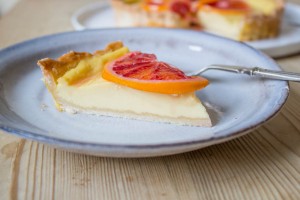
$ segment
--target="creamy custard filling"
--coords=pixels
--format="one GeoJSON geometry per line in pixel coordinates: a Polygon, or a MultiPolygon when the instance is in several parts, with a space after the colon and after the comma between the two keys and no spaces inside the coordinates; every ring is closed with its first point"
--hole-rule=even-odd
{"type": "Polygon", "coordinates": [[[130,111],[139,114],[144,114],[159,115],[172,118],[176,118],[181,117],[194,119],[201,118],[209,118],[208,114],[194,93],[190,93],[181,95],[171,95],[146,92],[133,89],[107,81],[98,76],[79,86],[71,86],[62,80],[59,81],[57,87],[57,99],[63,99],[71,104],[79,106],[83,108],[90,109],[118,110],[120,112],[130,111]]]}
{"type": "Polygon", "coordinates": [[[203,27],[205,27],[206,31],[220,34],[221,32],[223,36],[234,39],[238,38],[243,27],[245,23],[245,15],[237,14],[228,15],[224,16],[216,12],[206,11],[204,12],[202,11],[198,13],[198,17],[203,27]]]}

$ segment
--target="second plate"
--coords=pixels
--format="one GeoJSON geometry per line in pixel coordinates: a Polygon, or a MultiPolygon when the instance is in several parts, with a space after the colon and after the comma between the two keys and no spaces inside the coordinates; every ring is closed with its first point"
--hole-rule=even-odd
{"type": "MultiPolygon", "coordinates": [[[[291,3],[287,3],[285,9],[285,13],[280,36],[273,39],[269,39],[250,42],[246,42],[251,46],[262,51],[270,56],[275,57],[280,57],[290,55],[296,53],[300,51],[300,22],[294,19],[300,19],[300,6],[291,3]]],[[[72,24],[75,30],[94,29],[109,28],[116,27],[114,20],[113,11],[108,2],[99,2],[97,3],[90,4],[82,8],[75,12],[71,19],[72,24]]]]}

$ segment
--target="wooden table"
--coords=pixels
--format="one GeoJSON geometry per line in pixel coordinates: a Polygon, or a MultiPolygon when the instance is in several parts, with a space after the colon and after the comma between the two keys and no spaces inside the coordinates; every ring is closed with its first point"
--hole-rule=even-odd
{"type": "MultiPolygon", "coordinates": [[[[18,138],[0,131],[0,199],[7,199],[163,199],[300,199],[300,84],[290,83],[291,89],[289,99],[279,115],[256,130],[243,137],[228,142],[185,154],[164,157],[137,159],[125,159],[103,158],[81,155],[51,148],[42,144],[18,138]]],[[[82,6],[95,1],[91,0],[50,0],[22,0],[14,9],[0,19],[0,48],[28,39],[47,34],[73,30],[69,20],[72,13],[82,6]]],[[[276,60],[285,70],[300,72],[300,54],[276,60]]]]}

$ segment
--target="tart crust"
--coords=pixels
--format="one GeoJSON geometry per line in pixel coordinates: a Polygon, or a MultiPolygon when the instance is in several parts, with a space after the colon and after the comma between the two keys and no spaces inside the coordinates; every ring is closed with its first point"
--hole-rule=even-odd
{"type": "Polygon", "coordinates": [[[57,83],[57,80],[69,71],[77,66],[80,61],[93,56],[94,55],[103,55],[106,53],[114,51],[123,47],[123,43],[121,42],[113,42],[106,46],[107,47],[103,50],[98,50],[94,52],[94,54],[89,53],[85,52],[79,52],[71,51],[61,56],[56,59],[46,58],[39,60],[37,64],[38,64],[43,74],[43,80],[48,90],[49,90],[53,97],[55,101],[56,108],[61,111],[63,111],[63,108],[61,104],[58,100],[55,91],[57,83]]]}
{"type": "Polygon", "coordinates": [[[79,113],[89,114],[99,116],[107,116],[120,118],[131,119],[147,121],[156,122],[170,123],[175,124],[188,126],[192,126],[211,127],[212,123],[210,119],[205,118],[195,119],[183,117],[173,118],[168,117],[164,116],[154,115],[150,114],[144,115],[137,114],[133,112],[129,111],[125,112],[118,112],[110,110],[105,110],[80,108],[80,107],[72,105],[69,103],[62,103],[62,110],[72,114],[79,113]]]}

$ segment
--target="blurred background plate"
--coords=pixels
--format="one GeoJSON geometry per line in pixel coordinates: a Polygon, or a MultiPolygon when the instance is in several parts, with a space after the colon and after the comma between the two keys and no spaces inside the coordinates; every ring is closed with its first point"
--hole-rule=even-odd
{"type": "MultiPolygon", "coordinates": [[[[282,28],[280,36],[273,39],[269,39],[256,41],[252,42],[246,42],[251,46],[262,51],[268,55],[274,57],[280,57],[289,55],[294,54],[300,51],[300,6],[291,3],[287,3],[285,9],[285,13],[282,25],[282,28]]],[[[108,28],[116,27],[114,20],[114,14],[109,2],[100,2],[87,5],[88,6],[83,7],[73,14],[71,20],[73,27],[77,30],[91,29],[108,28]]]]}

